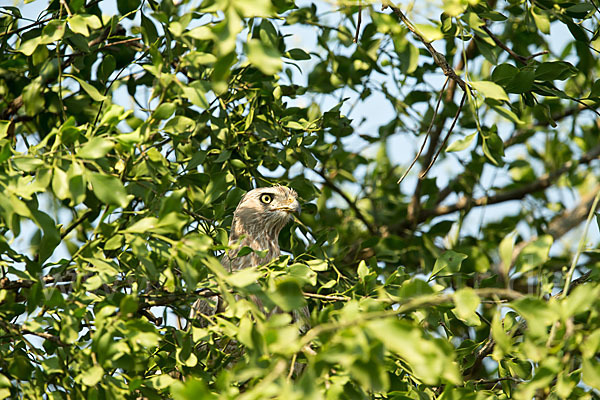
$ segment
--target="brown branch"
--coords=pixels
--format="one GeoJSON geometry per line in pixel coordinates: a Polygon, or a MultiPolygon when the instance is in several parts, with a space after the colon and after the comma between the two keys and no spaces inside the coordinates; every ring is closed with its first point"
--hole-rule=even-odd
{"type": "Polygon", "coordinates": [[[68,234],[85,220],[92,213],[92,209],[88,209],[88,210],[81,214],[77,220],[73,221],[67,228],[66,227],[62,233],[61,231],[61,240],[65,238],[68,234]]]}
{"type": "MultiPolygon", "coordinates": [[[[33,285],[37,281],[21,279],[17,280],[11,280],[7,278],[2,278],[0,281],[0,290],[17,290],[23,288],[29,288],[33,286],[33,285]]],[[[57,279],[53,276],[45,276],[40,280],[44,283],[52,283],[57,282],[57,279]]]]}
{"type": "Polygon", "coordinates": [[[21,326],[0,320],[0,325],[6,332],[14,331],[17,335],[21,336],[29,334],[48,340],[58,345],[64,347],[68,345],[61,341],[59,337],[45,332],[37,332],[22,328],[21,326]]]}
{"type": "MultiPolygon", "coordinates": [[[[415,222],[423,222],[429,218],[444,215],[474,207],[501,203],[506,201],[523,199],[526,195],[544,190],[549,187],[562,175],[577,165],[584,165],[598,158],[600,154],[600,144],[584,154],[579,160],[568,161],[560,168],[537,179],[538,180],[515,189],[509,190],[490,196],[485,196],[475,199],[468,197],[462,197],[455,204],[444,206],[438,206],[435,208],[422,210],[415,222]]],[[[413,221],[407,218],[405,221],[392,227],[392,230],[397,232],[405,229],[412,225],[413,221]]]]}
{"type": "Polygon", "coordinates": [[[491,32],[487,26],[483,25],[481,28],[488,34],[497,45],[508,53],[518,62],[524,65],[526,65],[528,60],[529,59],[516,53],[511,49],[507,47],[504,43],[491,32]]]}
{"type": "MultiPolygon", "coordinates": [[[[587,218],[589,209],[591,208],[595,196],[598,190],[600,190],[600,186],[597,186],[583,197],[577,206],[569,210],[566,210],[562,213],[554,218],[549,224],[546,233],[552,236],[553,239],[556,240],[581,224],[587,218]]],[[[525,246],[534,241],[539,237],[535,236],[528,240],[518,243],[513,250],[511,262],[511,267],[516,260],[519,254],[525,246]]]]}
{"type": "MultiPolygon", "coordinates": [[[[468,45],[464,52],[461,52],[459,60],[454,68],[455,71],[460,71],[464,69],[466,64],[467,59],[471,59],[476,55],[477,51],[477,46],[475,40],[471,40],[468,45]]],[[[451,80],[445,98],[446,102],[452,102],[456,91],[456,81],[451,80]]]]}
{"type": "MultiPolygon", "coordinates": [[[[301,343],[303,346],[308,344],[322,333],[356,325],[367,321],[395,316],[402,314],[407,313],[426,307],[431,307],[454,302],[454,293],[444,293],[442,294],[436,294],[420,296],[410,299],[402,303],[395,309],[391,309],[369,313],[358,314],[356,319],[324,323],[314,327],[307,332],[302,339],[301,343]]],[[[498,288],[481,288],[474,290],[477,295],[481,297],[488,297],[514,300],[524,297],[522,293],[510,289],[498,288]]]]}
{"type": "Polygon", "coordinates": [[[11,35],[15,33],[18,33],[24,30],[26,30],[33,27],[37,25],[43,24],[54,19],[55,18],[51,17],[40,21],[37,21],[31,24],[27,25],[23,27],[17,28],[8,32],[6,32],[2,34],[0,34],[0,39],[5,36],[11,35]]]}
{"type": "Polygon", "coordinates": [[[413,34],[426,48],[432,56],[434,61],[442,70],[445,75],[456,82],[460,86],[463,91],[467,91],[467,84],[458,76],[442,54],[437,51],[416,29],[400,9],[395,6],[388,0],[384,0],[382,8],[389,7],[394,13],[405,25],[413,34]]]}
{"type": "Polygon", "coordinates": [[[358,17],[356,30],[354,39],[353,40],[354,43],[358,43],[360,27],[362,22],[362,7],[359,3],[358,10],[358,17]]]}
{"type": "MultiPolygon", "coordinates": [[[[538,121],[536,123],[515,131],[513,135],[508,138],[504,143],[504,147],[505,149],[518,143],[526,136],[531,133],[532,129],[539,127],[545,127],[549,124],[545,121],[538,121]]],[[[465,173],[470,173],[466,171],[461,174],[450,181],[443,189],[439,190],[436,200],[436,204],[439,204],[445,200],[450,194],[454,192],[454,187],[463,177],[465,173]]],[[[574,114],[579,111],[584,110],[583,106],[580,105],[576,107],[567,109],[560,113],[558,113],[552,116],[552,121],[559,121],[574,114]]]]}
{"type": "MultiPolygon", "coordinates": [[[[483,346],[479,350],[477,353],[476,358],[471,368],[464,372],[464,376],[468,378],[473,378],[475,373],[481,364],[484,358],[493,352],[496,343],[494,339],[490,336],[485,342],[483,346]]],[[[571,287],[567,294],[567,295],[571,293],[574,288],[583,284],[588,281],[591,275],[591,271],[571,282],[571,287]]],[[[521,332],[526,329],[527,325],[525,320],[522,320],[519,324],[515,331],[515,333],[521,332]]],[[[559,300],[563,293],[562,291],[551,297],[559,300]]]]}

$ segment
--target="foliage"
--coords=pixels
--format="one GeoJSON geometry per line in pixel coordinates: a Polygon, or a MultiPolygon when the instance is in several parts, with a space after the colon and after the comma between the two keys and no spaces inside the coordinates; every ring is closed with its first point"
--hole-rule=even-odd
{"type": "Polygon", "coordinates": [[[587,245],[588,228],[595,230],[600,148],[598,57],[600,10],[595,0],[540,0],[415,2],[415,8],[347,1],[332,7],[291,0],[117,1],[52,0],[35,22],[24,17],[18,7],[1,6],[0,63],[0,248],[0,398],[316,398],[465,399],[600,398],[600,292],[597,248],[587,245]],[[303,214],[279,238],[286,255],[268,265],[230,275],[220,264],[233,211],[245,190],[277,183],[293,186],[303,202],[303,214]],[[202,327],[199,320],[187,321],[193,300],[219,293],[229,308],[202,327]],[[292,311],[308,304],[312,327],[302,331],[288,313],[269,313],[275,306],[292,311]],[[398,157],[422,145],[424,149],[405,181],[397,183],[411,163],[398,157]],[[313,48],[298,48],[291,39],[316,37],[313,48]],[[268,311],[257,309],[252,296],[261,297],[268,311]]]}

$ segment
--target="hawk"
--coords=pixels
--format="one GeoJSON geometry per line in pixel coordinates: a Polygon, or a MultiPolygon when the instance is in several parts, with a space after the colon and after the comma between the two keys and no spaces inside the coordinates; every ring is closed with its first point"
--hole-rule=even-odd
{"type": "MultiPolygon", "coordinates": [[[[279,234],[282,229],[292,218],[292,213],[299,213],[301,208],[297,198],[297,194],[293,189],[277,185],[272,187],[253,189],[245,194],[235,209],[229,239],[229,246],[233,247],[223,258],[221,262],[223,266],[231,272],[245,268],[252,267],[267,263],[280,255],[280,249],[278,239],[279,234]],[[239,251],[246,246],[256,251],[267,251],[265,256],[261,257],[254,252],[238,257],[239,251]]],[[[215,297],[217,309],[206,300],[200,298],[193,304],[190,317],[194,318],[201,314],[208,316],[212,315],[217,311],[222,311],[224,307],[221,300],[215,297]]],[[[254,302],[258,302],[258,298],[253,298],[254,302]]],[[[200,321],[201,325],[205,325],[205,321],[200,321]]],[[[259,304],[259,309],[263,306],[259,304]]]]}

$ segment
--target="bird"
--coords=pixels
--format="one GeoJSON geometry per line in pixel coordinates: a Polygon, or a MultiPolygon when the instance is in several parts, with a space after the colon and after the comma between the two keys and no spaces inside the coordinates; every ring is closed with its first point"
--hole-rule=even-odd
{"type": "MultiPolygon", "coordinates": [[[[245,268],[254,267],[265,264],[278,257],[281,252],[278,239],[279,233],[292,219],[294,214],[301,213],[301,208],[296,191],[285,186],[276,185],[271,187],[258,188],[248,191],[241,199],[234,212],[229,238],[229,244],[230,250],[222,257],[221,264],[231,273],[245,268]],[[246,246],[255,251],[248,254],[237,257],[240,250],[246,246]],[[256,251],[266,252],[263,258],[256,251]]],[[[208,299],[197,299],[191,308],[190,319],[198,318],[202,316],[208,317],[224,310],[224,304],[218,296],[208,299]]],[[[253,295],[252,299],[261,309],[263,304],[253,295]]],[[[204,317],[199,322],[202,327],[208,325],[204,317]]]]}

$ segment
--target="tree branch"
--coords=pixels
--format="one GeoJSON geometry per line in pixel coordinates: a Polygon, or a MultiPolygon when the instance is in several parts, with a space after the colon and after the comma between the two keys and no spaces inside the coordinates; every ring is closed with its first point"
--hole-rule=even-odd
{"type": "MultiPolygon", "coordinates": [[[[578,226],[587,218],[588,212],[592,205],[596,194],[600,189],[600,185],[596,187],[583,197],[577,206],[571,209],[565,211],[552,219],[548,226],[546,233],[552,236],[553,239],[556,240],[578,226]]],[[[535,236],[530,239],[516,244],[513,250],[511,266],[515,262],[518,255],[526,245],[536,240],[539,236],[535,236]]]]}
{"type": "Polygon", "coordinates": [[[369,233],[373,235],[377,234],[377,228],[373,224],[368,221],[361,211],[357,206],[355,202],[350,199],[348,195],[338,187],[330,178],[326,176],[325,171],[321,170],[314,169],[314,171],[322,177],[325,185],[334,191],[341,196],[353,211],[358,219],[366,226],[369,231],[369,233]]]}
{"type": "Polygon", "coordinates": [[[516,53],[511,49],[507,47],[504,43],[491,32],[487,26],[483,25],[481,28],[488,34],[497,45],[508,53],[518,62],[524,65],[526,65],[528,60],[527,58],[516,53]]]}
{"type": "Polygon", "coordinates": [[[426,48],[432,56],[434,61],[442,70],[445,75],[456,82],[460,86],[463,91],[467,91],[467,84],[458,76],[442,54],[437,51],[416,29],[400,9],[395,6],[388,0],[384,0],[382,8],[384,9],[389,7],[413,34],[426,48]]]}
{"type": "Polygon", "coordinates": [[[0,320],[0,325],[4,330],[8,332],[13,331],[20,336],[28,334],[36,336],[50,341],[60,346],[65,347],[68,345],[61,341],[59,337],[45,332],[39,332],[31,331],[27,329],[23,329],[20,325],[13,324],[0,320]]]}
{"type": "MultiPolygon", "coordinates": [[[[574,166],[586,164],[597,158],[600,154],[600,144],[583,155],[578,161],[570,161],[564,164],[564,166],[552,172],[542,176],[538,180],[515,189],[503,192],[490,196],[484,196],[476,199],[472,199],[468,197],[462,197],[456,203],[446,206],[438,206],[433,209],[424,209],[418,216],[416,222],[423,222],[429,218],[449,214],[458,211],[480,206],[487,205],[496,204],[511,200],[520,200],[528,194],[534,193],[545,189],[552,185],[559,177],[570,170],[574,166]]],[[[412,222],[408,219],[403,222],[393,227],[392,230],[396,231],[400,231],[410,226],[412,222]]]]}

